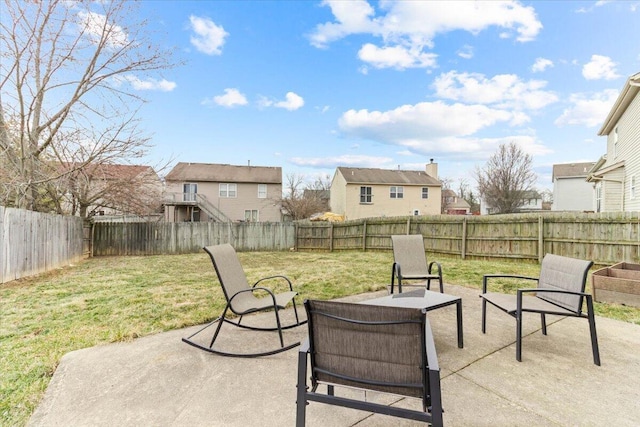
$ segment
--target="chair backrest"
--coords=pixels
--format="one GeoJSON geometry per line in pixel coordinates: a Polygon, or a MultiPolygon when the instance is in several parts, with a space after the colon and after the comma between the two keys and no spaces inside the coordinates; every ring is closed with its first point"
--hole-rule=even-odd
{"type": "MultiPolygon", "coordinates": [[[[585,288],[588,271],[594,262],[550,254],[546,254],[542,263],[538,285],[538,287],[576,292],[584,292],[585,288]]],[[[580,314],[583,301],[583,296],[578,296],[555,293],[539,293],[537,296],[542,299],[580,314]]]]}
{"type": "MultiPolygon", "coordinates": [[[[233,247],[229,244],[223,244],[219,245],[209,246],[202,248],[209,254],[218,278],[223,290],[227,302],[240,291],[245,290],[250,288],[244,271],[233,247]]],[[[233,311],[238,312],[234,307],[245,307],[253,302],[257,298],[250,292],[244,292],[232,300],[230,306],[233,311]]]]}
{"type": "MultiPolygon", "coordinates": [[[[425,325],[427,321],[424,312],[418,309],[378,306],[350,303],[326,301],[304,301],[309,321],[309,339],[312,379],[315,385],[318,381],[421,398],[424,402],[428,400],[427,356],[425,350],[425,325]]],[[[437,360],[432,360],[431,369],[437,369],[437,360]]],[[[434,351],[432,359],[436,359],[434,351]]]]}
{"type": "Polygon", "coordinates": [[[423,276],[428,274],[428,269],[423,239],[423,235],[391,235],[394,258],[394,262],[401,266],[401,272],[403,276],[423,276]]]}

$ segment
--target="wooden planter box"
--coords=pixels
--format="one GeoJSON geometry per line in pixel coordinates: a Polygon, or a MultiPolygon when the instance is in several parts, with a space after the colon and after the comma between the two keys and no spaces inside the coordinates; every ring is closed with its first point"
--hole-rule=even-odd
{"type": "Polygon", "coordinates": [[[622,304],[629,306],[640,307],[640,264],[621,262],[609,267],[602,268],[596,271],[592,275],[592,284],[594,299],[599,302],[606,302],[622,304]]]}

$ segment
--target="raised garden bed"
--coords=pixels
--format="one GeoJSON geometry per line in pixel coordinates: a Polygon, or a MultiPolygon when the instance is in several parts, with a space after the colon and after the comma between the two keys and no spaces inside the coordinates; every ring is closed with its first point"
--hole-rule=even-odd
{"type": "Polygon", "coordinates": [[[594,299],[599,302],[605,302],[623,304],[629,306],[640,307],[640,264],[621,262],[608,267],[602,268],[596,271],[592,275],[592,283],[594,299]]]}

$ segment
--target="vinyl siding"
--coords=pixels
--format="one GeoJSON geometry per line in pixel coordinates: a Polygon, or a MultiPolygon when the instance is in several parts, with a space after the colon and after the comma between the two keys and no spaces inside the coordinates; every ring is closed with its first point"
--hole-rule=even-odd
{"type": "Polygon", "coordinates": [[[594,210],[593,202],[594,198],[594,194],[593,183],[587,182],[585,177],[576,177],[572,178],[558,178],[554,180],[554,187],[553,191],[554,197],[552,208],[555,211],[589,211],[594,210]]]}
{"type": "Polygon", "coordinates": [[[356,219],[369,217],[402,216],[413,215],[414,210],[418,210],[421,215],[436,215],[440,214],[441,195],[441,187],[429,187],[429,195],[428,199],[422,199],[422,189],[425,185],[415,186],[403,186],[405,196],[401,199],[394,199],[390,198],[390,185],[362,184],[348,184],[345,192],[346,200],[346,206],[345,213],[346,219],[356,219]],[[360,204],[360,186],[368,186],[372,187],[372,204],[360,204]]]}

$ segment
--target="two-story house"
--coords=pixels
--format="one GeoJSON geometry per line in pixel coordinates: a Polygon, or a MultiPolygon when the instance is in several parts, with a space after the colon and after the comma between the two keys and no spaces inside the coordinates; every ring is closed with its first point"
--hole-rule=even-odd
{"type": "Polygon", "coordinates": [[[580,163],[554,164],[552,171],[553,193],[553,202],[551,210],[558,211],[593,211],[593,185],[586,181],[589,172],[595,164],[595,162],[585,162],[580,163]]]}
{"type": "Polygon", "coordinates": [[[640,211],[640,73],[636,73],[628,79],[598,133],[599,136],[607,136],[607,152],[596,164],[589,173],[587,180],[595,185],[594,204],[596,212],[621,211],[640,211]]]}
{"type": "Polygon", "coordinates": [[[419,215],[437,215],[441,213],[441,183],[437,178],[437,163],[430,162],[424,171],[404,170],[391,170],[372,168],[362,168],[338,167],[332,179],[330,193],[330,204],[332,212],[343,216],[348,220],[371,217],[419,215]]]}
{"type": "MultiPolygon", "coordinates": [[[[520,213],[541,211],[543,208],[542,194],[535,190],[529,190],[523,192],[518,205],[516,212],[520,213]]],[[[480,200],[480,214],[483,215],[497,214],[502,213],[492,206],[482,197],[480,200]]]]}
{"type": "Polygon", "coordinates": [[[187,163],[179,162],[165,178],[166,187],[165,208],[165,220],[172,222],[195,221],[207,221],[228,222],[232,221],[263,222],[281,222],[282,172],[281,167],[239,166],[223,164],[187,163]]]}

